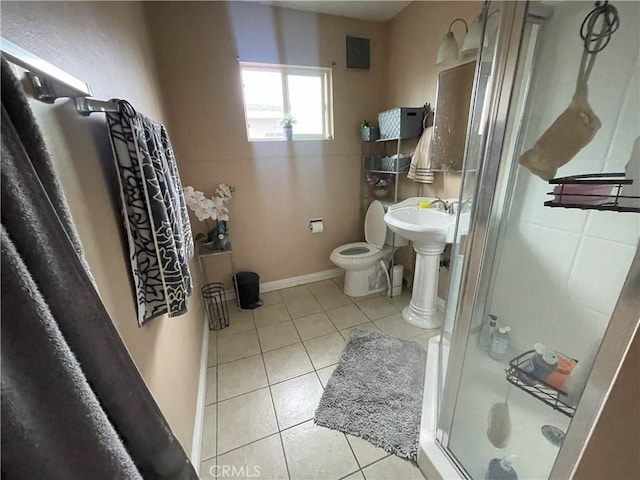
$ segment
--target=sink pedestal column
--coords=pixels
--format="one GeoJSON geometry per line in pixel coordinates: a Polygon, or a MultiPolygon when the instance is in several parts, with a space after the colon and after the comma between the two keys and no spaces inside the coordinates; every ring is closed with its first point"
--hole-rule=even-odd
{"type": "Polygon", "coordinates": [[[403,309],[402,314],[403,318],[409,323],[415,326],[426,329],[438,328],[442,326],[442,314],[437,312],[436,304],[440,256],[446,246],[443,244],[438,244],[426,246],[414,243],[414,249],[417,254],[415,268],[412,297],[409,305],[403,309]]]}

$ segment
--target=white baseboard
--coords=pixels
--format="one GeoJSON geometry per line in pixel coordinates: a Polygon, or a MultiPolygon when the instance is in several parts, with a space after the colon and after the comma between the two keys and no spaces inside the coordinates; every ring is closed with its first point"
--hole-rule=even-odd
{"type": "Polygon", "coordinates": [[[201,448],[204,424],[204,414],[206,390],[206,381],[208,354],[208,335],[209,331],[207,319],[205,315],[201,353],[200,367],[197,396],[196,409],[192,442],[191,461],[196,471],[199,471],[201,454],[201,448]]]}
{"type": "Polygon", "coordinates": [[[438,311],[446,312],[446,300],[443,299],[439,297],[437,297],[436,300],[436,306],[438,311]]]}
{"type": "Polygon", "coordinates": [[[328,279],[337,278],[344,274],[344,270],[339,268],[328,270],[313,273],[270,282],[262,283],[260,286],[260,292],[264,293],[272,291],[315,282],[328,279]]]}

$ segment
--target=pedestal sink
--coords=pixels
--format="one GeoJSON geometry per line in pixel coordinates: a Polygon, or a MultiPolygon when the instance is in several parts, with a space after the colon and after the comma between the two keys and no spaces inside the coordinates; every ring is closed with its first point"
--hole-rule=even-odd
{"type": "Polygon", "coordinates": [[[404,319],[411,324],[426,329],[439,328],[442,324],[442,315],[437,312],[436,303],[440,255],[444,251],[446,244],[452,242],[455,228],[455,215],[439,211],[432,208],[420,208],[420,203],[426,201],[430,203],[434,198],[426,198],[414,197],[389,207],[384,219],[389,228],[398,235],[412,242],[417,255],[414,275],[413,292],[410,304],[404,308],[402,314],[404,319]]]}

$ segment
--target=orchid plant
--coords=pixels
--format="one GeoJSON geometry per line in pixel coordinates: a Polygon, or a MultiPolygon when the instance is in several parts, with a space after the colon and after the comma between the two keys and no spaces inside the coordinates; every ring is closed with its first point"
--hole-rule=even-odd
{"type": "Polygon", "coordinates": [[[374,186],[374,188],[381,190],[385,189],[393,184],[393,176],[389,175],[384,177],[376,175],[366,174],[366,182],[374,186]]]}
{"type": "MultiPolygon", "coordinates": [[[[210,198],[205,197],[204,193],[200,191],[196,191],[192,186],[188,186],[183,189],[186,204],[195,214],[200,221],[205,221],[209,230],[212,231],[217,229],[212,229],[209,225],[208,220],[214,220],[218,222],[227,222],[229,219],[229,211],[227,204],[236,190],[236,188],[221,182],[216,189],[216,195],[210,198]]],[[[196,239],[204,235],[199,234],[196,239]]]]}

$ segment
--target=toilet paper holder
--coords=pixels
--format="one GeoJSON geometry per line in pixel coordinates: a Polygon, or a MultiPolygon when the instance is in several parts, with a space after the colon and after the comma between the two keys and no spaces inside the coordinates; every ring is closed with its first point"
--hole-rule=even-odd
{"type": "Polygon", "coordinates": [[[311,219],[309,223],[309,227],[308,228],[310,233],[322,233],[324,228],[323,223],[323,219],[321,218],[317,218],[315,219],[311,219]]]}

